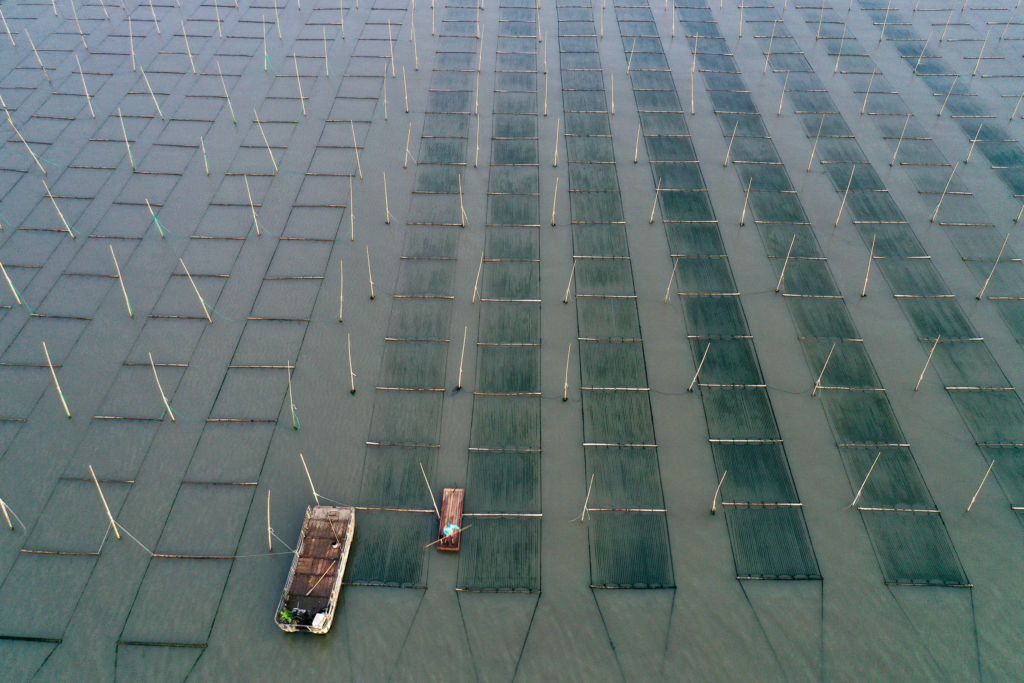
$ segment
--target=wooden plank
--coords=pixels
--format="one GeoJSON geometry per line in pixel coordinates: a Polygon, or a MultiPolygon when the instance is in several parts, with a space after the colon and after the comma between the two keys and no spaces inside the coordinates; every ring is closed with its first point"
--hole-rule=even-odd
{"type": "Polygon", "coordinates": [[[465,494],[465,489],[445,488],[443,492],[443,497],[439,529],[439,541],[437,545],[438,550],[457,552],[461,545],[461,530],[450,533],[452,529],[461,529],[465,494]]]}

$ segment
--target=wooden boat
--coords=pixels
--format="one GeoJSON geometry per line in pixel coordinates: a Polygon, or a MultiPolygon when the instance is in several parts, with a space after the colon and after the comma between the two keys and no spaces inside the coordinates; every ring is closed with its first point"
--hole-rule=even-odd
{"type": "Polygon", "coordinates": [[[305,631],[318,634],[326,634],[332,625],[355,528],[355,507],[311,506],[307,510],[291,569],[274,619],[281,629],[288,632],[305,631]]]}
{"type": "Polygon", "coordinates": [[[461,530],[465,493],[465,489],[445,488],[443,492],[442,508],[440,512],[439,539],[437,543],[437,550],[458,552],[461,545],[461,530]]]}

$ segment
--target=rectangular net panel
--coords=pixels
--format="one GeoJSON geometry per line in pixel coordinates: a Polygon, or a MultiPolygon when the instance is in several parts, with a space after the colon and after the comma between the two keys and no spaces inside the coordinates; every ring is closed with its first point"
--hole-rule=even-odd
{"type": "Polygon", "coordinates": [[[671,564],[666,514],[661,512],[592,512],[589,526],[590,544],[591,584],[596,587],[615,588],[665,588],[674,586],[674,577],[671,564]]]}
{"type": "Polygon", "coordinates": [[[729,506],[725,513],[731,540],[738,578],[765,579],[821,579],[816,559],[805,524],[801,507],[783,506],[747,507],[729,506]]]}
{"type": "Polygon", "coordinates": [[[437,523],[434,513],[414,513],[378,510],[358,510],[356,517],[356,526],[347,573],[344,579],[347,584],[378,585],[401,587],[426,587],[426,551],[422,548],[436,536],[437,523]]]}
{"type": "Polygon", "coordinates": [[[935,513],[894,512],[889,511],[863,511],[862,515],[874,547],[885,582],[891,584],[936,585],[967,585],[967,579],[954,550],[941,516],[935,513]]]}
{"type": "Polygon", "coordinates": [[[541,568],[541,519],[536,517],[521,517],[499,516],[463,518],[474,527],[463,532],[457,583],[457,590],[474,591],[493,591],[536,592],[540,590],[541,568]]]}

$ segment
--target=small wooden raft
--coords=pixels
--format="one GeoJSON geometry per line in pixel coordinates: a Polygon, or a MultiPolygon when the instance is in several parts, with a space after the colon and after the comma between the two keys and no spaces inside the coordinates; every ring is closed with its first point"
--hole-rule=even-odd
{"type": "Polygon", "coordinates": [[[461,545],[461,534],[465,489],[445,488],[443,492],[443,497],[440,515],[438,550],[458,552],[461,545]]]}
{"type": "Polygon", "coordinates": [[[332,624],[355,528],[355,507],[314,506],[307,509],[291,570],[274,620],[282,630],[289,632],[304,631],[319,634],[327,634],[332,624]]]}

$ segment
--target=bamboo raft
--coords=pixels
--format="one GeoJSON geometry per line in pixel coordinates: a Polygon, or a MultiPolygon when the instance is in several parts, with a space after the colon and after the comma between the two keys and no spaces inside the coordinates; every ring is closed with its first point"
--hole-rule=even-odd
{"type": "Polygon", "coordinates": [[[440,513],[439,538],[437,542],[437,549],[441,551],[459,552],[461,544],[461,530],[465,493],[465,489],[444,488],[442,504],[440,513]]]}
{"type": "Polygon", "coordinates": [[[307,510],[292,566],[274,619],[281,629],[287,632],[305,631],[318,634],[326,634],[332,625],[355,528],[355,507],[311,506],[307,510]]]}

